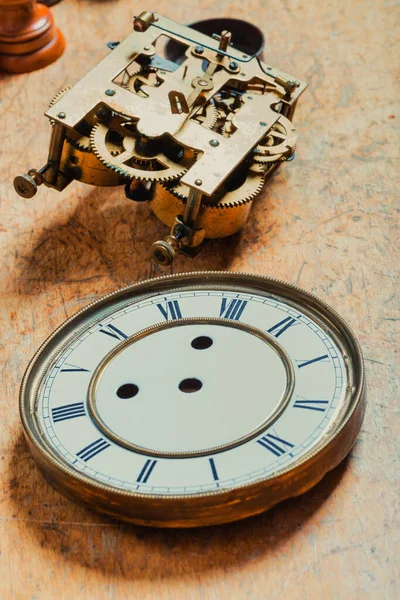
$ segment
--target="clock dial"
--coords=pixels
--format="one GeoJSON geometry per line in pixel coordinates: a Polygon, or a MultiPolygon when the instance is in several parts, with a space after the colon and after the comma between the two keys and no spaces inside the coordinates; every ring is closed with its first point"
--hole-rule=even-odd
{"type": "MultiPolygon", "coordinates": [[[[282,474],[294,472],[323,451],[341,430],[362,390],[362,365],[358,347],[344,323],[324,305],[309,295],[271,280],[247,276],[202,273],[161,279],[125,290],[92,305],[61,328],[38,355],[27,374],[22,393],[22,415],[29,438],[63,475],[113,495],[158,499],[160,505],[183,498],[190,513],[190,500],[194,499],[192,519],[198,513],[199,497],[216,498],[221,495],[268,483],[282,474]]],[[[139,515],[130,520],[147,522],[139,515]]],[[[320,477],[334,464],[325,466],[320,477]]]]}

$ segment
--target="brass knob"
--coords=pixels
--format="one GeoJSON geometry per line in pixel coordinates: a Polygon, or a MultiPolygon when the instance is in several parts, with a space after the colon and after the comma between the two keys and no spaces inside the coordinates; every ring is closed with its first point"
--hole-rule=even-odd
{"type": "Polygon", "coordinates": [[[29,174],[22,174],[15,177],[14,182],[14,189],[21,197],[26,198],[30,198],[32,197],[37,193],[38,185],[34,177],[29,174]]]}
{"type": "Polygon", "coordinates": [[[175,239],[168,235],[167,239],[171,239],[172,243],[168,242],[170,241],[162,240],[156,241],[152,246],[151,251],[150,258],[162,266],[167,266],[171,265],[176,255],[176,251],[180,248],[177,244],[175,239]]]}

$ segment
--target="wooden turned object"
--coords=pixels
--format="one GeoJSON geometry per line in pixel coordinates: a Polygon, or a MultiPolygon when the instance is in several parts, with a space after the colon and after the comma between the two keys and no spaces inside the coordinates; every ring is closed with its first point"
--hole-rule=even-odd
{"type": "Polygon", "coordinates": [[[63,35],[54,24],[52,13],[48,7],[33,0],[0,0],[0,69],[12,73],[23,73],[33,71],[47,66],[59,58],[64,51],[65,43],[63,35]]]}

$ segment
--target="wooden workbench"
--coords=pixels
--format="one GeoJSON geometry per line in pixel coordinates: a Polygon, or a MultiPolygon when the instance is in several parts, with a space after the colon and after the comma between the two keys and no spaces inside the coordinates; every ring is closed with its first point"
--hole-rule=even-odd
{"type": "Polygon", "coordinates": [[[1,171],[1,365],[2,369],[1,420],[0,597],[7,599],[131,599],[150,600],[292,599],[397,599],[399,595],[398,461],[398,371],[396,367],[398,309],[399,222],[396,211],[396,177],[400,168],[395,133],[400,114],[395,110],[396,88],[395,3],[351,0],[219,1],[146,2],[66,0],[52,9],[69,45],[63,59],[44,70],[23,76],[0,76],[2,152],[1,171]],[[368,384],[368,409],[361,433],[349,459],[306,495],[278,506],[267,514],[237,524],[191,531],[156,531],[116,523],[63,498],[42,480],[24,442],[18,412],[18,387],[27,363],[40,343],[66,318],[98,296],[162,271],[147,260],[148,246],[167,232],[146,206],[127,202],[120,188],[100,189],[74,183],[61,194],[42,188],[34,199],[24,200],[13,193],[12,177],[46,161],[49,130],[43,113],[49,100],[61,88],[74,83],[106,54],[106,41],[124,38],[131,29],[132,13],[153,9],[182,22],[223,15],[248,19],[262,28],[266,37],[265,60],[309,82],[310,87],[301,99],[296,117],[299,139],[296,161],[280,169],[256,203],[244,231],[233,238],[209,243],[195,261],[179,257],[171,272],[206,269],[239,270],[274,276],[300,285],[332,304],[353,327],[364,349],[368,384]]]}

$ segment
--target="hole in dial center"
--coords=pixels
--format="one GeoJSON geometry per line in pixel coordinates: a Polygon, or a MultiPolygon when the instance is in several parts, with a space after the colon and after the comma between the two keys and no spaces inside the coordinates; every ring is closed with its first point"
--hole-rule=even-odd
{"type": "Polygon", "coordinates": [[[203,386],[203,384],[199,379],[195,378],[186,378],[180,382],[179,387],[180,391],[184,392],[185,393],[193,393],[199,391],[203,386]]]}

